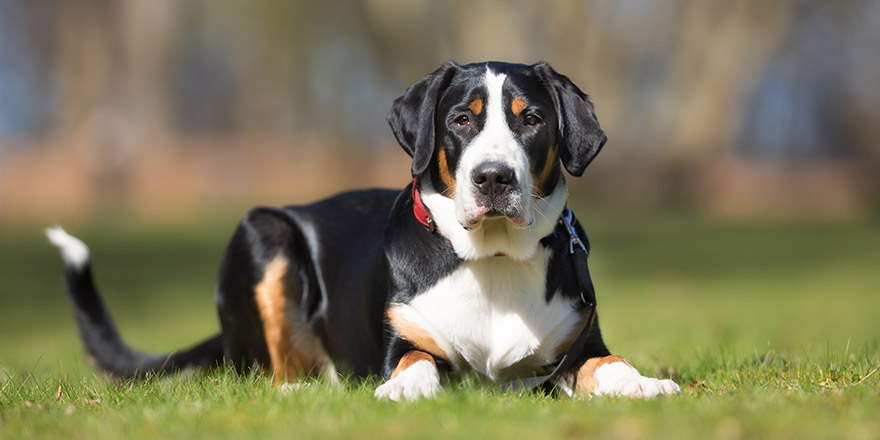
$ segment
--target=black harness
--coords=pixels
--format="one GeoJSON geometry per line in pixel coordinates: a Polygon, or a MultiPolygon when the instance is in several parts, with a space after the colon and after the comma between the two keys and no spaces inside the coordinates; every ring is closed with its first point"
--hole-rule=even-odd
{"type": "Polygon", "coordinates": [[[575,364],[591,332],[596,315],[596,299],[595,292],[591,279],[587,262],[589,250],[578,235],[574,227],[575,219],[570,207],[566,206],[560,218],[559,222],[564,225],[569,236],[569,245],[570,255],[576,272],[580,297],[583,306],[591,309],[585,324],[578,336],[560,360],[556,366],[549,374],[519,379],[502,384],[502,388],[506,391],[521,391],[534,390],[555,378],[561,373],[570,370],[575,364]]]}

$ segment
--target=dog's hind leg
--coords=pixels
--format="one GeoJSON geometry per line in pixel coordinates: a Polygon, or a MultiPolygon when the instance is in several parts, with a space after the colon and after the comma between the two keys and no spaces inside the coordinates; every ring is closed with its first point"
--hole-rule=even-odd
{"type": "Polygon", "coordinates": [[[320,294],[314,279],[314,270],[304,238],[294,219],[281,209],[257,208],[248,213],[240,224],[229,246],[221,268],[217,300],[225,341],[227,357],[235,362],[243,361],[244,366],[255,363],[272,369],[275,384],[288,382],[312,373],[321,372],[331,365],[322,343],[309,324],[309,315],[320,294]]]}

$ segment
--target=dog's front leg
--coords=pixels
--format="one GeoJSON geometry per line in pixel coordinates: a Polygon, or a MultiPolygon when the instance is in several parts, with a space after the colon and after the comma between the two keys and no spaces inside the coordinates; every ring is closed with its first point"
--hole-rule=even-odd
{"type": "MultiPolygon", "coordinates": [[[[639,398],[650,398],[658,395],[679,393],[681,387],[671,380],[664,380],[642,376],[633,366],[622,357],[612,355],[588,359],[577,371],[574,378],[574,386],[569,388],[578,396],[597,395],[614,395],[639,398]]],[[[561,381],[571,383],[571,378],[561,381]]]]}
{"type": "Polygon", "coordinates": [[[432,355],[420,350],[411,350],[401,356],[388,380],[376,389],[375,396],[379,398],[387,398],[395,401],[406,400],[416,400],[422,398],[435,396],[441,389],[439,381],[439,375],[435,361],[432,355]]]}

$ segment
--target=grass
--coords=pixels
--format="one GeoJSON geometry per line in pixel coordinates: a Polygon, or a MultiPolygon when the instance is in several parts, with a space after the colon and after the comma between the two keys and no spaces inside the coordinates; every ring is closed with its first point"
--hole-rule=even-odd
{"type": "MultiPolygon", "coordinates": [[[[101,376],[85,364],[68,306],[63,295],[57,254],[43,241],[38,228],[6,227],[0,230],[0,428],[1,438],[135,438],[246,437],[342,438],[463,437],[490,438],[641,438],[753,438],[876,438],[880,429],[880,276],[878,272],[879,224],[741,224],[710,222],[688,217],[663,216],[620,221],[586,220],[593,246],[592,267],[599,298],[603,332],[610,349],[629,358],[643,373],[676,379],[684,388],[682,396],[644,401],[609,398],[576,400],[524,394],[508,394],[471,376],[445,382],[446,392],[436,400],[401,405],[373,400],[375,381],[347,382],[340,386],[310,380],[291,392],[277,389],[262,375],[239,376],[225,369],[187,376],[118,383],[101,376]]],[[[189,344],[218,331],[212,300],[214,275],[234,220],[205,228],[129,229],[106,225],[71,231],[82,236],[92,247],[98,282],[124,336],[137,347],[158,352],[189,344]]]]}

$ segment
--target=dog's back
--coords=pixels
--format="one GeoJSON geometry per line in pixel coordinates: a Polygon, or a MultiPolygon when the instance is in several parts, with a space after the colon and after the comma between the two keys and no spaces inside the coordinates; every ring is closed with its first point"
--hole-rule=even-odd
{"type": "Polygon", "coordinates": [[[91,362],[114,376],[129,378],[215,365],[225,360],[242,371],[254,365],[273,366],[273,359],[286,368],[314,370],[334,365],[358,376],[380,373],[384,354],[383,317],[388,283],[382,244],[387,215],[399,192],[395,190],[365,190],[344,193],[313,204],[280,208],[255,208],[245,215],[231,239],[219,275],[216,299],[222,328],[221,333],[189,348],[161,354],[144,353],[130,347],[123,340],[101,298],[92,275],[90,251],[86,245],[60,228],[47,229],[47,236],[61,251],[65,266],[65,281],[80,333],[91,362]],[[275,338],[276,345],[290,348],[291,354],[272,353],[267,344],[268,338],[275,338]],[[279,343],[280,337],[290,341],[279,343]]]}

